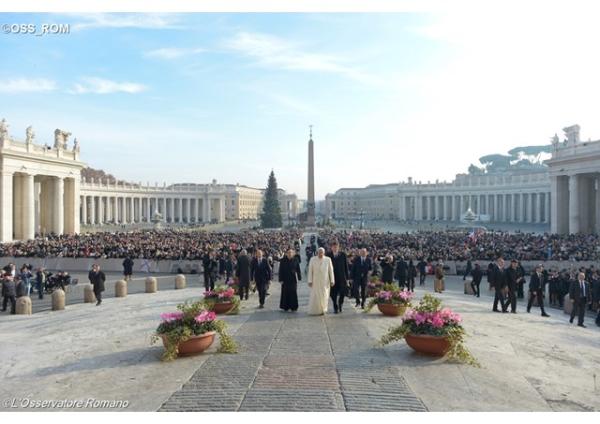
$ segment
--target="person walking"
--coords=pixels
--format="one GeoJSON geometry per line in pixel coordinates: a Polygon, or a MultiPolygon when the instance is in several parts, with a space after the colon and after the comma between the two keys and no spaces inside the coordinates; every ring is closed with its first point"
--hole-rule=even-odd
{"type": "Polygon", "coordinates": [[[441,260],[440,260],[436,266],[435,268],[434,275],[435,279],[434,280],[434,291],[438,293],[442,293],[445,289],[444,284],[444,275],[443,264],[441,260]]]}
{"type": "Polygon", "coordinates": [[[124,279],[127,281],[130,281],[132,277],[134,262],[129,255],[124,259],[124,260],[122,264],[123,268],[124,279]]]}
{"type": "Polygon", "coordinates": [[[410,259],[408,265],[407,278],[407,282],[408,290],[414,292],[415,284],[415,279],[417,275],[417,270],[414,264],[412,259],[410,259]]]}
{"type": "Polygon", "coordinates": [[[387,254],[380,263],[382,271],[382,276],[381,278],[383,283],[393,283],[394,279],[394,271],[395,269],[393,255],[387,254]]]}
{"type": "Polygon", "coordinates": [[[347,289],[347,284],[349,273],[347,255],[339,250],[339,242],[336,240],[331,243],[331,250],[327,255],[331,260],[333,268],[335,285],[330,289],[330,296],[333,302],[334,309],[334,313],[342,312],[342,308],[347,289]]]}
{"type": "Polygon", "coordinates": [[[20,280],[23,285],[23,288],[24,296],[30,296],[31,290],[31,280],[32,274],[29,269],[27,264],[23,264],[21,268],[20,269],[19,276],[20,280]]]}
{"type": "Polygon", "coordinates": [[[463,277],[463,281],[465,281],[467,276],[468,276],[471,274],[472,270],[472,263],[470,259],[468,259],[467,262],[465,271],[463,277]]]}
{"type": "Polygon", "coordinates": [[[504,304],[502,312],[507,312],[509,304],[511,308],[511,313],[516,314],[517,300],[518,281],[519,277],[518,265],[517,261],[513,259],[511,262],[511,266],[506,270],[506,280],[508,292],[508,298],[504,304]]]}
{"type": "Polygon", "coordinates": [[[527,307],[527,312],[529,313],[535,297],[541,310],[541,316],[545,317],[549,317],[549,315],[545,313],[544,307],[543,296],[543,283],[542,264],[536,266],[535,271],[530,277],[529,290],[529,299],[527,307]]]}
{"type": "Polygon", "coordinates": [[[251,280],[254,281],[259,294],[259,308],[263,310],[268,285],[272,277],[272,271],[267,261],[263,256],[262,250],[258,249],[256,252],[256,256],[253,260],[251,266],[251,280]]]}
{"type": "Polygon", "coordinates": [[[353,280],[352,292],[353,296],[356,300],[356,307],[360,305],[363,310],[367,296],[366,295],[366,291],[369,275],[372,268],[371,259],[367,257],[367,249],[363,248],[359,252],[359,256],[354,259],[352,266],[352,282],[353,280]],[[358,293],[360,288],[360,294],[358,293]]]}
{"type": "Polygon", "coordinates": [[[282,284],[280,302],[280,309],[281,309],[287,312],[288,310],[297,311],[298,307],[297,286],[298,283],[301,279],[301,274],[300,265],[295,256],[295,251],[290,248],[287,251],[285,256],[279,261],[279,280],[282,284]]]}
{"type": "Polygon", "coordinates": [[[331,259],[325,255],[325,250],[322,246],[317,249],[317,256],[312,257],[309,264],[309,269],[307,277],[310,290],[310,295],[308,309],[308,315],[322,315],[327,313],[331,287],[335,286],[333,267],[331,259]]]}
{"type": "Polygon", "coordinates": [[[421,258],[417,264],[417,269],[419,273],[419,285],[421,286],[425,285],[426,281],[427,272],[427,264],[424,260],[424,258],[421,258]]]}
{"type": "Polygon", "coordinates": [[[480,296],[480,284],[482,280],[483,274],[480,265],[476,263],[471,273],[472,275],[471,287],[473,292],[473,295],[479,298],[480,296]]]}
{"type": "Polygon", "coordinates": [[[402,256],[400,256],[396,267],[396,271],[395,276],[398,281],[399,287],[402,288],[406,286],[406,282],[408,275],[408,266],[406,262],[402,256]]]}
{"type": "Polygon", "coordinates": [[[105,289],[105,283],[106,277],[104,273],[100,269],[99,264],[94,264],[91,270],[88,275],[88,279],[93,286],[93,290],[97,300],[96,306],[99,306],[102,302],[102,293],[105,289]]]}
{"type": "Polygon", "coordinates": [[[40,268],[37,269],[36,274],[36,288],[38,292],[38,298],[43,300],[45,287],[46,278],[46,274],[44,269],[40,267],[40,268]]]}
{"type": "Polygon", "coordinates": [[[251,264],[246,249],[243,249],[240,254],[237,260],[236,272],[236,276],[238,279],[240,300],[244,299],[248,300],[250,281],[250,275],[251,273],[250,268],[251,264]]]}
{"type": "Polygon", "coordinates": [[[591,300],[590,288],[589,284],[585,279],[585,272],[579,272],[577,280],[572,282],[570,286],[569,293],[570,300],[572,304],[572,309],[569,322],[572,323],[576,314],[578,315],[578,326],[585,328],[584,321],[586,306],[591,300]]]}
{"type": "Polygon", "coordinates": [[[504,268],[504,260],[502,257],[498,257],[496,262],[493,266],[490,272],[490,281],[494,288],[495,292],[493,307],[493,312],[502,312],[498,308],[498,303],[500,303],[501,309],[504,310],[505,306],[503,291],[506,286],[506,276],[504,268]]]}
{"type": "Polygon", "coordinates": [[[9,301],[11,305],[10,313],[15,315],[16,311],[16,286],[13,275],[8,274],[4,274],[2,278],[2,298],[3,296],[2,310],[3,312],[7,310],[8,305],[9,301]]]}

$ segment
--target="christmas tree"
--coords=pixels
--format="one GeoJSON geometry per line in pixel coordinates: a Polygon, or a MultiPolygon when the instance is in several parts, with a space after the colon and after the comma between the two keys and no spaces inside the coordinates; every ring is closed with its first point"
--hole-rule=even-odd
{"type": "Polygon", "coordinates": [[[268,184],[264,198],[263,211],[261,215],[261,228],[278,228],[283,226],[278,196],[277,182],[273,171],[269,174],[268,184]]]}

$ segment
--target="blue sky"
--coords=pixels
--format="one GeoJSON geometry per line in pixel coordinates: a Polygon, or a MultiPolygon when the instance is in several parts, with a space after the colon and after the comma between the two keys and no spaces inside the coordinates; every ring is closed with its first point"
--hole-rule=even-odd
{"type": "Polygon", "coordinates": [[[69,15],[0,13],[0,23],[69,23],[72,31],[66,35],[0,34],[0,50],[4,59],[0,72],[0,117],[7,118],[12,136],[23,139],[26,126],[33,125],[38,142],[52,143],[54,128],[69,130],[80,140],[83,161],[126,180],[147,182],[221,182],[263,187],[273,167],[280,186],[305,198],[308,124],[314,125],[317,198],[342,187],[402,181],[411,176],[417,180],[451,179],[485,153],[503,153],[519,144],[545,144],[563,126],[580,123],[583,138],[600,138],[598,106],[598,61],[593,41],[598,39],[593,18],[582,15],[576,30],[556,30],[569,19],[560,12],[540,22],[513,13],[484,15],[399,13],[395,14],[119,14],[69,15]],[[570,56],[577,57],[577,70],[568,65],[570,56]]]}

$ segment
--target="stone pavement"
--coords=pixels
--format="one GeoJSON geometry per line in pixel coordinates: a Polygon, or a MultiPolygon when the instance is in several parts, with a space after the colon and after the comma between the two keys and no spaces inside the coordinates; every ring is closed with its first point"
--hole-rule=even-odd
{"type": "Polygon", "coordinates": [[[161,406],[160,411],[425,411],[426,407],[413,393],[386,352],[375,347],[375,340],[366,327],[363,315],[347,302],[342,315],[310,316],[306,314],[309,290],[305,282],[299,288],[299,311],[295,313],[279,311],[279,283],[274,282],[264,310],[256,310],[236,332],[235,337],[240,344],[240,352],[236,355],[216,355],[204,362],[187,383],[161,406]]]}

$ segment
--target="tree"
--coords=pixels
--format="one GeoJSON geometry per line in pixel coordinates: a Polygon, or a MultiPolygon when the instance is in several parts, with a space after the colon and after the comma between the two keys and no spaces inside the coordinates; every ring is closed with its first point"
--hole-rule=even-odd
{"type": "Polygon", "coordinates": [[[261,215],[261,228],[278,228],[283,226],[278,196],[277,182],[273,171],[269,174],[268,184],[264,198],[263,211],[261,215]]]}

